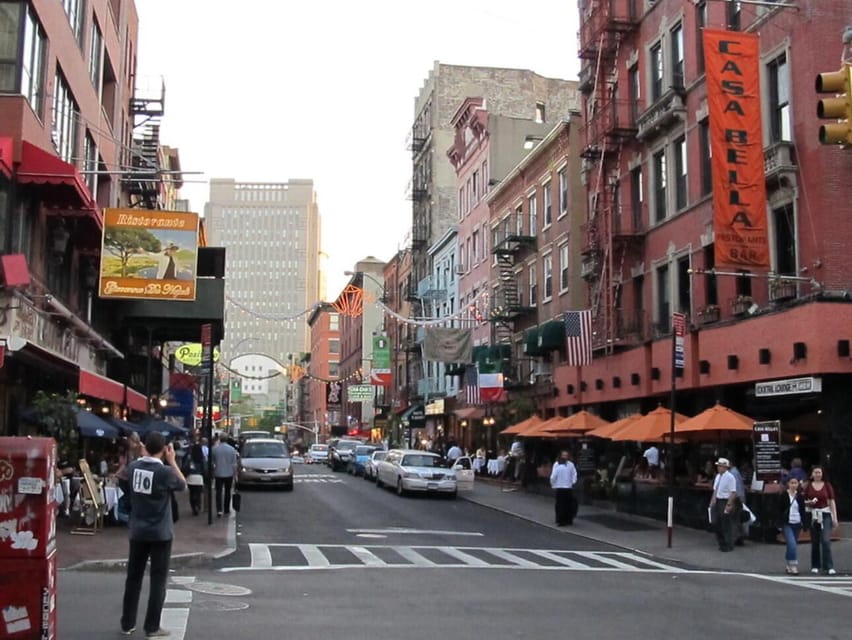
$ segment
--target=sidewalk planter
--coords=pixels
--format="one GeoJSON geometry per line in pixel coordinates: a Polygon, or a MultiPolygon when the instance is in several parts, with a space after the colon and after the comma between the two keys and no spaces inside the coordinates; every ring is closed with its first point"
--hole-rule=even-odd
{"type": "Polygon", "coordinates": [[[782,280],[780,281],[772,281],[770,284],[769,297],[772,302],[782,302],[792,300],[797,297],[797,288],[796,283],[782,280]]]}

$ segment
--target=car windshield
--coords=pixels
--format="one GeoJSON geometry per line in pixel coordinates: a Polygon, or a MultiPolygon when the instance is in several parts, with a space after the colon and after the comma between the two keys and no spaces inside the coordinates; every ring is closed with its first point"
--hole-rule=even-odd
{"type": "Polygon", "coordinates": [[[286,458],[289,454],[287,447],[283,443],[275,442],[249,442],[244,445],[242,457],[245,458],[286,458]]]}
{"type": "Polygon", "coordinates": [[[360,456],[368,456],[375,448],[368,446],[359,446],[355,448],[355,455],[360,456]]]}
{"type": "Polygon", "coordinates": [[[419,455],[408,455],[403,458],[401,465],[408,467],[435,467],[439,466],[439,459],[437,456],[419,455]]]}
{"type": "Polygon", "coordinates": [[[311,451],[316,452],[324,452],[328,449],[327,445],[312,445],[311,447],[311,451]]]}
{"type": "Polygon", "coordinates": [[[354,449],[360,445],[360,443],[356,441],[342,441],[338,443],[336,448],[339,450],[346,450],[346,451],[354,449]]]}
{"type": "Polygon", "coordinates": [[[373,453],[373,460],[378,461],[384,460],[387,456],[387,452],[385,451],[378,451],[373,453]]]}

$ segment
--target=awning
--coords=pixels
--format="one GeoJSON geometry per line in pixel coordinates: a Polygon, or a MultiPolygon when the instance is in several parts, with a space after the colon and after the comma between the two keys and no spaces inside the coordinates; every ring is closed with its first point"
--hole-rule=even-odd
{"type": "Polygon", "coordinates": [[[539,339],[539,328],[532,328],[525,331],[523,335],[523,350],[525,355],[530,356],[538,356],[541,352],[538,345],[539,339]]]}
{"type": "Polygon", "coordinates": [[[458,409],[453,412],[458,419],[483,419],[485,414],[483,409],[479,407],[467,407],[465,408],[458,409]]]}
{"type": "Polygon", "coordinates": [[[120,434],[118,429],[104,420],[93,414],[76,406],[71,406],[76,416],[77,426],[82,436],[86,437],[109,438],[118,438],[120,434]]]}
{"type": "Polygon", "coordinates": [[[564,321],[560,320],[552,320],[540,325],[538,345],[540,351],[544,352],[559,349],[565,344],[566,338],[564,321]]]}
{"type": "Polygon", "coordinates": [[[8,178],[10,178],[12,174],[13,139],[9,137],[0,137],[0,172],[8,178]]]}
{"type": "Polygon", "coordinates": [[[164,437],[188,435],[188,429],[165,421],[153,418],[151,418],[134,425],[144,432],[159,431],[164,437]]]}
{"type": "Polygon", "coordinates": [[[109,401],[118,404],[124,404],[124,385],[109,378],[84,370],[80,370],[78,389],[79,394],[109,401]]]}
{"type": "Polygon", "coordinates": [[[131,410],[146,413],[148,412],[148,403],[145,395],[131,388],[127,387],[127,405],[131,410]]]}
{"type": "Polygon", "coordinates": [[[53,154],[23,140],[22,145],[22,158],[16,174],[17,180],[20,184],[49,185],[51,189],[43,194],[43,201],[53,206],[79,210],[81,215],[91,215],[102,227],[102,219],[88,187],[76,168],[53,154]]]}

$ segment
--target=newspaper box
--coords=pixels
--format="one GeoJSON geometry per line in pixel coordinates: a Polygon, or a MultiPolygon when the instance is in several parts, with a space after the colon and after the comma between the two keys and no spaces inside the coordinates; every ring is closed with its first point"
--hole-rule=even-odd
{"type": "Polygon", "coordinates": [[[55,481],[56,447],[53,438],[0,437],[0,573],[6,573],[9,559],[47,558],[55,547],[56,523],[55,481]]]}
{"type": "Polygon", "coordinates": [[[56,582],[56,550],[48,556],[39,558],[1,561],[0,573],[0,638],[15,640],[53,640],[57,637],[56,582]]]}

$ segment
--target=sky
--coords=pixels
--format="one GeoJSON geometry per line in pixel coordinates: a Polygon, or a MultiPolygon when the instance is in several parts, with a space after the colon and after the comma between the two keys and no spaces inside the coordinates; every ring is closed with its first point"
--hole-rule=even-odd
{"type": "Polygon", "coordinates": [[[139,16],[138,87],[165,80],[166,95],[160,142],[179,149],[185,184],[181,192],[195,212],[203,213],[211,178],[233,178],[239,181],[282,181],[313,178],[322,220],[322,246],[327,274],[327,299],[334,299],[350,278],[343,273],[368,254],[387,261],[402,247],[411,222],[411,204],[404,195],[411,176],[411,158],[405,142],[414,119],[414,101],[434,63],[530,69],[549,78],[576,79],[579,69],[576,40],[578,21],[576,0],[541,0],[529,6],[514,0],[361,0],[242,0],[236,3],[219,0],[135,0],[139,16]]]}

